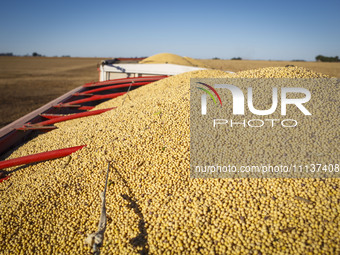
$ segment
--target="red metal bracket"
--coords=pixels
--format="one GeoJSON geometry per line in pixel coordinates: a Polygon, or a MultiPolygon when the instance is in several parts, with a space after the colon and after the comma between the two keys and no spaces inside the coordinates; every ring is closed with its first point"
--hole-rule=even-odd
{"type": "Polygon", "coordinates": [[[50,119],[58,118],[64,116],[66,115],[58,114],[40,114],[40,116],[45,118],[50,119]]]}
{"type": "Polygon", "coordinates": [[[25,131],[32,130],[36,130],[45,132],[50,131],[57,128],[58,127],[52,126],[24,126],[20,128],[16,128],[16,130],[25,131]]]}
{"type": "Polygon", "coordinates": [[[0,183],[10,178],[10,176],[5,176],[7,177],[0,178],[0,183]]]}
{"type": "Polygon", "coordinates": [[[92,96],[95,94],[85,93],[77,93],[73,94],[73,96],[92,96]]]}
{"type": "Polygon", "coordinates": [[[115,108],[117,107],[113,107],[113,108],[102,109],[93,111],[79,113],[62,116],[50,119],[50,120],[43,121],[38,123],[31,124],[25,127],[33,127],[40,126],[51,125],[60,122],[69,120],[74,119],[90,116],[97,115],[106,112],[115,108]]]}
{"type": "Polygon", "coordinates": [[[81,103],[94,101],[104,99],[108,99],[115,98],[122,95],[126,94],[126,92],[118,92],[120,93],[116,93],[104,95],[98,95],[92,96],[88,98],[77,100],[69,102],[67,102],[63,104],[61,104],[62,107],[66,107],[81,103]]]}
{"type": "Polygon", "coordinates": [[[147,81],[152,82],[168,77],[167,75],[163,75],[159,76],[153,76],[141,77],[137,77],[118,79],[110,80],[99,82],[95,82],[87,83],[82,87],[88,87],[103,86],[108,85],[121,84],[128,83],[133,82],[131,81],[138,82],[147,81]]]}
{"type": "Polygon", "coordinates": [[[78,109],[83,106],[79,105],[67,105],[63,103],[59,103],[59,104],[52,106],[55,108],[78,108],[78,109]]]}
{"type": "Polygon", "coordinates": [[[32,163],[59,158],[64,157],[86,146],[87,145],[81,145],[83,146],[79,146],[62,149],[51,151],[35,154],[17,158],[3,161],[0,161],[0,169],[2,169],[10,167],[15,166],[32,163]]]}
{"type": "Polygon", "coordinates": [[[81,106],[77,108],[79,109],[77,110],[91,110],[96,107],[94,106],[81,106]]]}
{"type": "Polygon", "coordinates": [[[117,85],[107,86],[100,88],[90,90],[79,93],[73,94],[79,96],[85,96],[89,94],[87,93],[92,93],[102,91],[113,89],[122,88],[132,86],[140,86],[145,85],[150,83],[152,82],[132,82],[132,83],[117,85]]]}

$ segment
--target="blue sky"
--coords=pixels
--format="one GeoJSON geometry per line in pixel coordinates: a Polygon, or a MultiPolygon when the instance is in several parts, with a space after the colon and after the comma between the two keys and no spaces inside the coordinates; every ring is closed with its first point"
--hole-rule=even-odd
{"type": "Polygon", "coordinates": [[[115,1],[83,1],[73,0],[47,1],[24,1],[12,0],[0,2],[0,52],[12,52],[18,55],[32,54],[34,51],[47,56],[56,56],[67,55],[85,57],[125,57],[148,56],[163,52],[168,52],[198,58],[208,58],[217,57],[224,58],[241,57],[245,59],[259,59],[288,60],[297,59],[314,60],[315,55],[340,56],[340,0],[310,1],[301,0],[269,1],[216,1],[212,0],[208,1],[153,1],[115,1]]]}

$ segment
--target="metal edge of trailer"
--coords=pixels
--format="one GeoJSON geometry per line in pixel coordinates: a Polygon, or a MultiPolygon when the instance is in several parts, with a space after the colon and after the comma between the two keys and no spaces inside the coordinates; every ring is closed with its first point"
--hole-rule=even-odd
{"type": "MultiPolygon", "coordinates": [[[[77,105],[72,104],[77,101],[79,102],[98,101],[113,98],[117,96],[125,94],[125,92],[103,95],[94,95],[90,97],[86,96],[88,98],[69,101],[75,98],[86,95],[76,95],[92,88],[82,85],[68,92],[33,111],[7,125],[0,129],[0,157],[4,156],[12,149],[29,139],[31,134],[36,135],[36,131],[43,132],[47,132],[56,128],[55,126],[39,125],[42,121],[42,119],[47,119],[43,115],[55,114],[54,110],[62,108],[69,109],[73,108],[77,111],[90,111],[95,106],[77,105]]],[[[89,116],[95,113],[84,113],[82,114],[72,114],[72,116],[66,117],[60,117],[64,115],[58,117],[60,121],[76,118],[82,116],[89,116]]],[[[166,76],[155,76],[154,78],[148,79],[150,83],[157,80],[166,78],[166,76]]],[[[126,79],[127,81],[123,79],[117,79],[117,84],[124,84],[127,82],[131,83],[131,79],[126,79]]],[[[146,79],[141,77],[139,78],[134,78],[133,80],[144,80],[146,79]]],[[[107,85],[105,84],[97,84],[98,87],[107,85]]],[[[66,114],[70,114],[68,109],[66,114]]],[[[148,83],[140,84],[141,85],[145,85],[148,83]]],[[[117,86],[118,90],[121,86],[117,86]]]]}
{"type": "Polygon", "coordinates": [[[30,131],[18,131],[17,129],[22,127],[26,123],[27,123],[40,116],[41,114],[60,102],[61,102],[71,97],[75,93],[83,89],[82,85],[76,88],[55,99],[35,110],[27,114],[13,122],[0,129],[0,139],[1,143],[0,150],[0,156],[5,153],[11,148],[19,144],[32,132],[30,131]]]}
{"type": "Polygon", "coordinates": [[[73,94],[84,88],[80,86],[76,88],[59,97],[55,99],[35,110],[31,112],[11,123],[0,129],[0,138],[1,138],[10,132],[18,128],[22,127],[25,123],[29,122],[37,116],[55,105],[56,105],[66,99],[73,96],[73,94]]]}
{"type": "Polygon", "coordinates": [[[176,75],[182,73],[191,71],[206,70],[206,68],[188,66],[172,64],[119,64],[121,63],[115,64],[108,64],[102,63],[99,68],[100,74],[99,72],[100,81],[102,82],[110,79],[110,73],[121,74],[126,74],[129,78],[131,74],[135,77],[139,77],[141,75],[176,75]]]}

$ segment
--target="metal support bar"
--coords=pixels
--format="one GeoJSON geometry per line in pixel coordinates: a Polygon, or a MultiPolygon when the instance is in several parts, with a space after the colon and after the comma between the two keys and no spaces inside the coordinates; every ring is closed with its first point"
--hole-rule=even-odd
{"type": "Polygon", "coordinates": [[[48,119],[58,118],[66,115],[60,114],[40,114],[40,116],[48,119]]]}
{"type": "Polygon", "coordinates": [[[79,105],[67,105],[63,103],[58,104],[53,106],[55,108],[79,108],[83,106],[79,105]]]}
{"type": "Polygon", "coordinates": [[[101,86],[118,84],[131,83],[132,81],[137,82],[147,81],[151,82],[156,81],[167,77],[169,76],[163,75],[161,76],[155,76],[141,77],[137,77],[118,79],[110,80],[99,82],[86,83],[83,87],[92,87],[101,86]]]}
{"type": "Polygon", "coordinates": [[[38,162],[64,157],[86,146],[87,145],[81,145],[83,146],[79,146],[62,149],[51,151],[35,154],[17,158],[3,161],[0,161],[0,169],[2,169],[14,166],[38,162]]]}
{"type": "Polygon", "coordinates": [[[95,101],[97,100],[108,99],[115,98],[122,95],[126,94],[126,92],[118,92],[120,93],[116,93],[104,95],[96,95],[89,98],[82,99],[69,102],[67,102],[63,104],[61,104],[61,106],[66,107],[72,106],[73,105],[82,103],[95,101]]]}
{"type": "Polygon", "coordinates": [[[82,106],[77,109],[79,110],[91,110],[96,107],[94,106],[82,106]]]}
{"type": "Polygon", "coordinates": [[[123,88],[133,86],[140,86],[145,85],[150,83],[152,82],[134,82],[125,84],[117,85],[107,86],[100,88],[94,89],[82,92],[83,93],[75,93],[80,96],[84,95],[84,96],[89,94],[87,93],[92,93],[102,91],[113,89],[123,88]]]}
{"type": "Polygon", "coordinates": [[[33,130],[46,132],[44,131],[50,131],[55,129],[58,127],[52,126],[24,126],[20,128],[15,129],[17,130],[24,131],[33,130]]]}
{"type": "Polygon", "coordinates": [[[85,93],[77,93],[73,94],[73,96],[92,96],[95,94],[85,93]]]}
{"type": "Polygon", "coordinates": [[[102,109],[88,112],[77,113],[59,117],[44,121],[37,123],[36,123],[29,125],[25,126],[28,127],[33,127],[40,126],[51,125],[60,122],[69,120],[74,119],[90,116],[97,115],[106,112],[115,108],[117,107],[113,107],[113,108],[102,109]]]}

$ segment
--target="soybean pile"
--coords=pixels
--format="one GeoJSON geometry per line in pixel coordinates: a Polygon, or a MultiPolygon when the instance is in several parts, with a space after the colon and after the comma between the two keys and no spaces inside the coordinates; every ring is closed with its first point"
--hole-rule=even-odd
{"type": "MultiPolygon", "coordinates": [[[[108,222],[101,254],[164,254],[168,253],[215,254],[278,254],[312,253],[335,254],[340,252],[339,236],[340,228],[340,179],[190,179],[190,131],[189,127],[190,101],[189,85],[191,78],[271,76],[324,77],[301,68],[270,68],[233,74],[212,70],[191,72],[167,78],[132,91],[127,95],[105,102],[93,110],[117,106],[117,109],[98,115],[57,124],[57,129],[33,139],[13,152],[9,158],[14,158],[40,152],[85,144],[88,146],[65,158],[48,161],[23,167],[13,173],[11,178],[1,184],[1,222],[0,249],[4,255],[23,252],[27,254],[71,253],[88,254],[91,248],[84,244],[84,239],[96,230],[99,219],[101,201],[98,194],[104,189],[107,161],[111,163],[106,201],[108,222]]],[[[240,143],[247,142],[240,137],[240,143]]]]}
{"type": "Polygon", "coordinates": [[[174,64],[181,65],[199,67],[208,68],[210,67],[199,60],[188,57],[183,57],[175,54],[169,53],[160,53],[155,55],[154,55],[147,58],[139,62],[139,63],[144,64],[174,64]]]}

